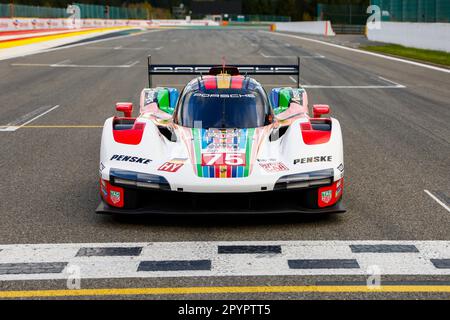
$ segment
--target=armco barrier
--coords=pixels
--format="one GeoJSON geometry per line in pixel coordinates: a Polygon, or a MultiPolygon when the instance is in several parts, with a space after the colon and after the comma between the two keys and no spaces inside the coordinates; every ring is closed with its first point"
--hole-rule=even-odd
{"type": "Polygon", "coordinates": [[[218,26],[219,24],[211,20],[193,20],[189,21],[183,20],[124,20],[102,19],[83,19],[79,20],[67,19],[51,19],[29,18],[0,18],[0,31],[30,30],[55,29],[68,29],[91,28],[114,27],[127,26],[144,28],[151,27],[188,26],[218,26]]]}
{"type": "Polygon", "coordinates": [[[450,52],[450,23],[420,23],[398,22],[381,22],[381,28],[372,30],[367,27],[367,36],[369,40],[374,41],[395,44],[422,49],[436,50],[450,52]]]}
{"type": "Polygon", "coordinates": [[[276,23],[272,26],[271,30],[275,29],[277,31],[294,32],[298,33],[311,34],[326,36],[336,36],[331,25],[330,21],[312,21],[310,22],[296,22],[276,23]]]}

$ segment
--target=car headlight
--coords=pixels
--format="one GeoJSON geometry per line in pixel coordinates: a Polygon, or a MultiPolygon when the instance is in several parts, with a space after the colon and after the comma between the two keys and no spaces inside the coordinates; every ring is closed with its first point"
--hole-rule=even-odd
{"type": "Polygon", "coordinates": [[[117,169],[110,169],[110,180],[111,184],[120,186],[148,189],[171,190],[170,185],[164,177],[156,175],[129,171],[117,169]]]}
{"type": "Polygon", "coordinates": [[[333,169],[327,169],[316,171],[303,173],[288,175],[282,177],[277,181],[273,190],[296,189],[307,188],[321,186],[330,185],[333,181],[334,177],[334,173],[333,169]]]}

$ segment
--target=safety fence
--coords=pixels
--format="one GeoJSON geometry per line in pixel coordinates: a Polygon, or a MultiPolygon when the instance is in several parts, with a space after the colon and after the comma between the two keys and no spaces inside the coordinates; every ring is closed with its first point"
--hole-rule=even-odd
{"type": "Polygon", "coordinates": [[[291,17],[287,16],[265,15],[230,15],[229,17],[229,21],[238,22],[289,22],[291,21],[291,17]]]}
{"type": "Polygon", "coordinates": [[[143,7],[132,8],[118,7],[98,5],[90,5],[88,4],[74,3],[80,8],[81,18],[91,19],[90,18],[96,19],[98,18],[107,19],[150,19],[150,10],[143,7]]]}
{"type": "Polygon", "coordinates": [[[365,25],[368,17],[367,10],[367,6],[355,5],[345,5],[323,4],[317,4],[317,21],[330,21],[334,26],[335,24],[342,25],[365,25]]]}
{"type": "Polygon", "coordinates": [[[382,21],[405,22],[450,22],[450,0],[371,0],[371,4],[379,6],[384,13],[382,16],[382,21]]]}
{"type": "MultiPolygon", "coordinates": [[[[80,8],[80,18],[85,19],[139,19],[144,20],[152,18],[152,13],[149,8],[143,7],[132,7],[128,8],[99,5],[93,5],[76,3],[74,4],[80,8]]],[[[69,15],[66,8],[59,8],[36,6],[9,4],[0,4],[0,18],[7,18],[17,17],[24,18],[67,18],[69,15]]]]}
{"type": "Polygon", "coordinates": [[[6,18],[13,17],[24,17],[47,18],[64,18],[68,17],[68,14],[66,8],[58,8],[35,6],[22,5],[10,4],[0,4],[0,17],[6,18]]]}

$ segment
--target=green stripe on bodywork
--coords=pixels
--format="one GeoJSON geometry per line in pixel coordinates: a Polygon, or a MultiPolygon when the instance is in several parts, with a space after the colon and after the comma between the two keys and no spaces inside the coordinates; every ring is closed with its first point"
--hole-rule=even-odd
{"type": "Polygon", "coordinates": [[[244,171],[244,177],[248,177],[249,173],[250,164],[252,148],[253,146],[253,138],[255,130],[253,127],[252,129],[248,129],[247,135],[246,150],[246,165],[244,171]]]}
{"type": "Polygon", "coordinates": [[[292,97],[291,92],[292,90],[289,88],[285,88],[281,90],[280,89],[279,98],[279,108],[286,109],[288,108],[292,97]]]}
{"type": "Polygon", "coordinates": [[[159,109],[167,113],[170,113],[171,115],[170,108],[170,103],[169,90],[167,89],[163,89],[158,91],[157,96],[158,105],[159,109]]]}
{"type": "Polygon", "coordinates": [[[201,158],[201,129],[196,128],[192,128],[193,137],[194,143],[194,147],[195,157],[194,161],[196,161],[197,171],[197,173],[199,177],[203,177],[203,169],[201,163],[202,163],[201,158]]]}

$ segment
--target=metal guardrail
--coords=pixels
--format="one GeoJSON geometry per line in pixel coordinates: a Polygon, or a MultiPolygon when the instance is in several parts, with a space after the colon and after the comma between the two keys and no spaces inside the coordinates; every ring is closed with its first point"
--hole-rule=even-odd
{"type": "Polygon", "coordinates": [[[333,31],[337,34],[364,34],[365,32],[365,25],[346,25],[338,24],[334,24],[332,25],[333,31]]]}

